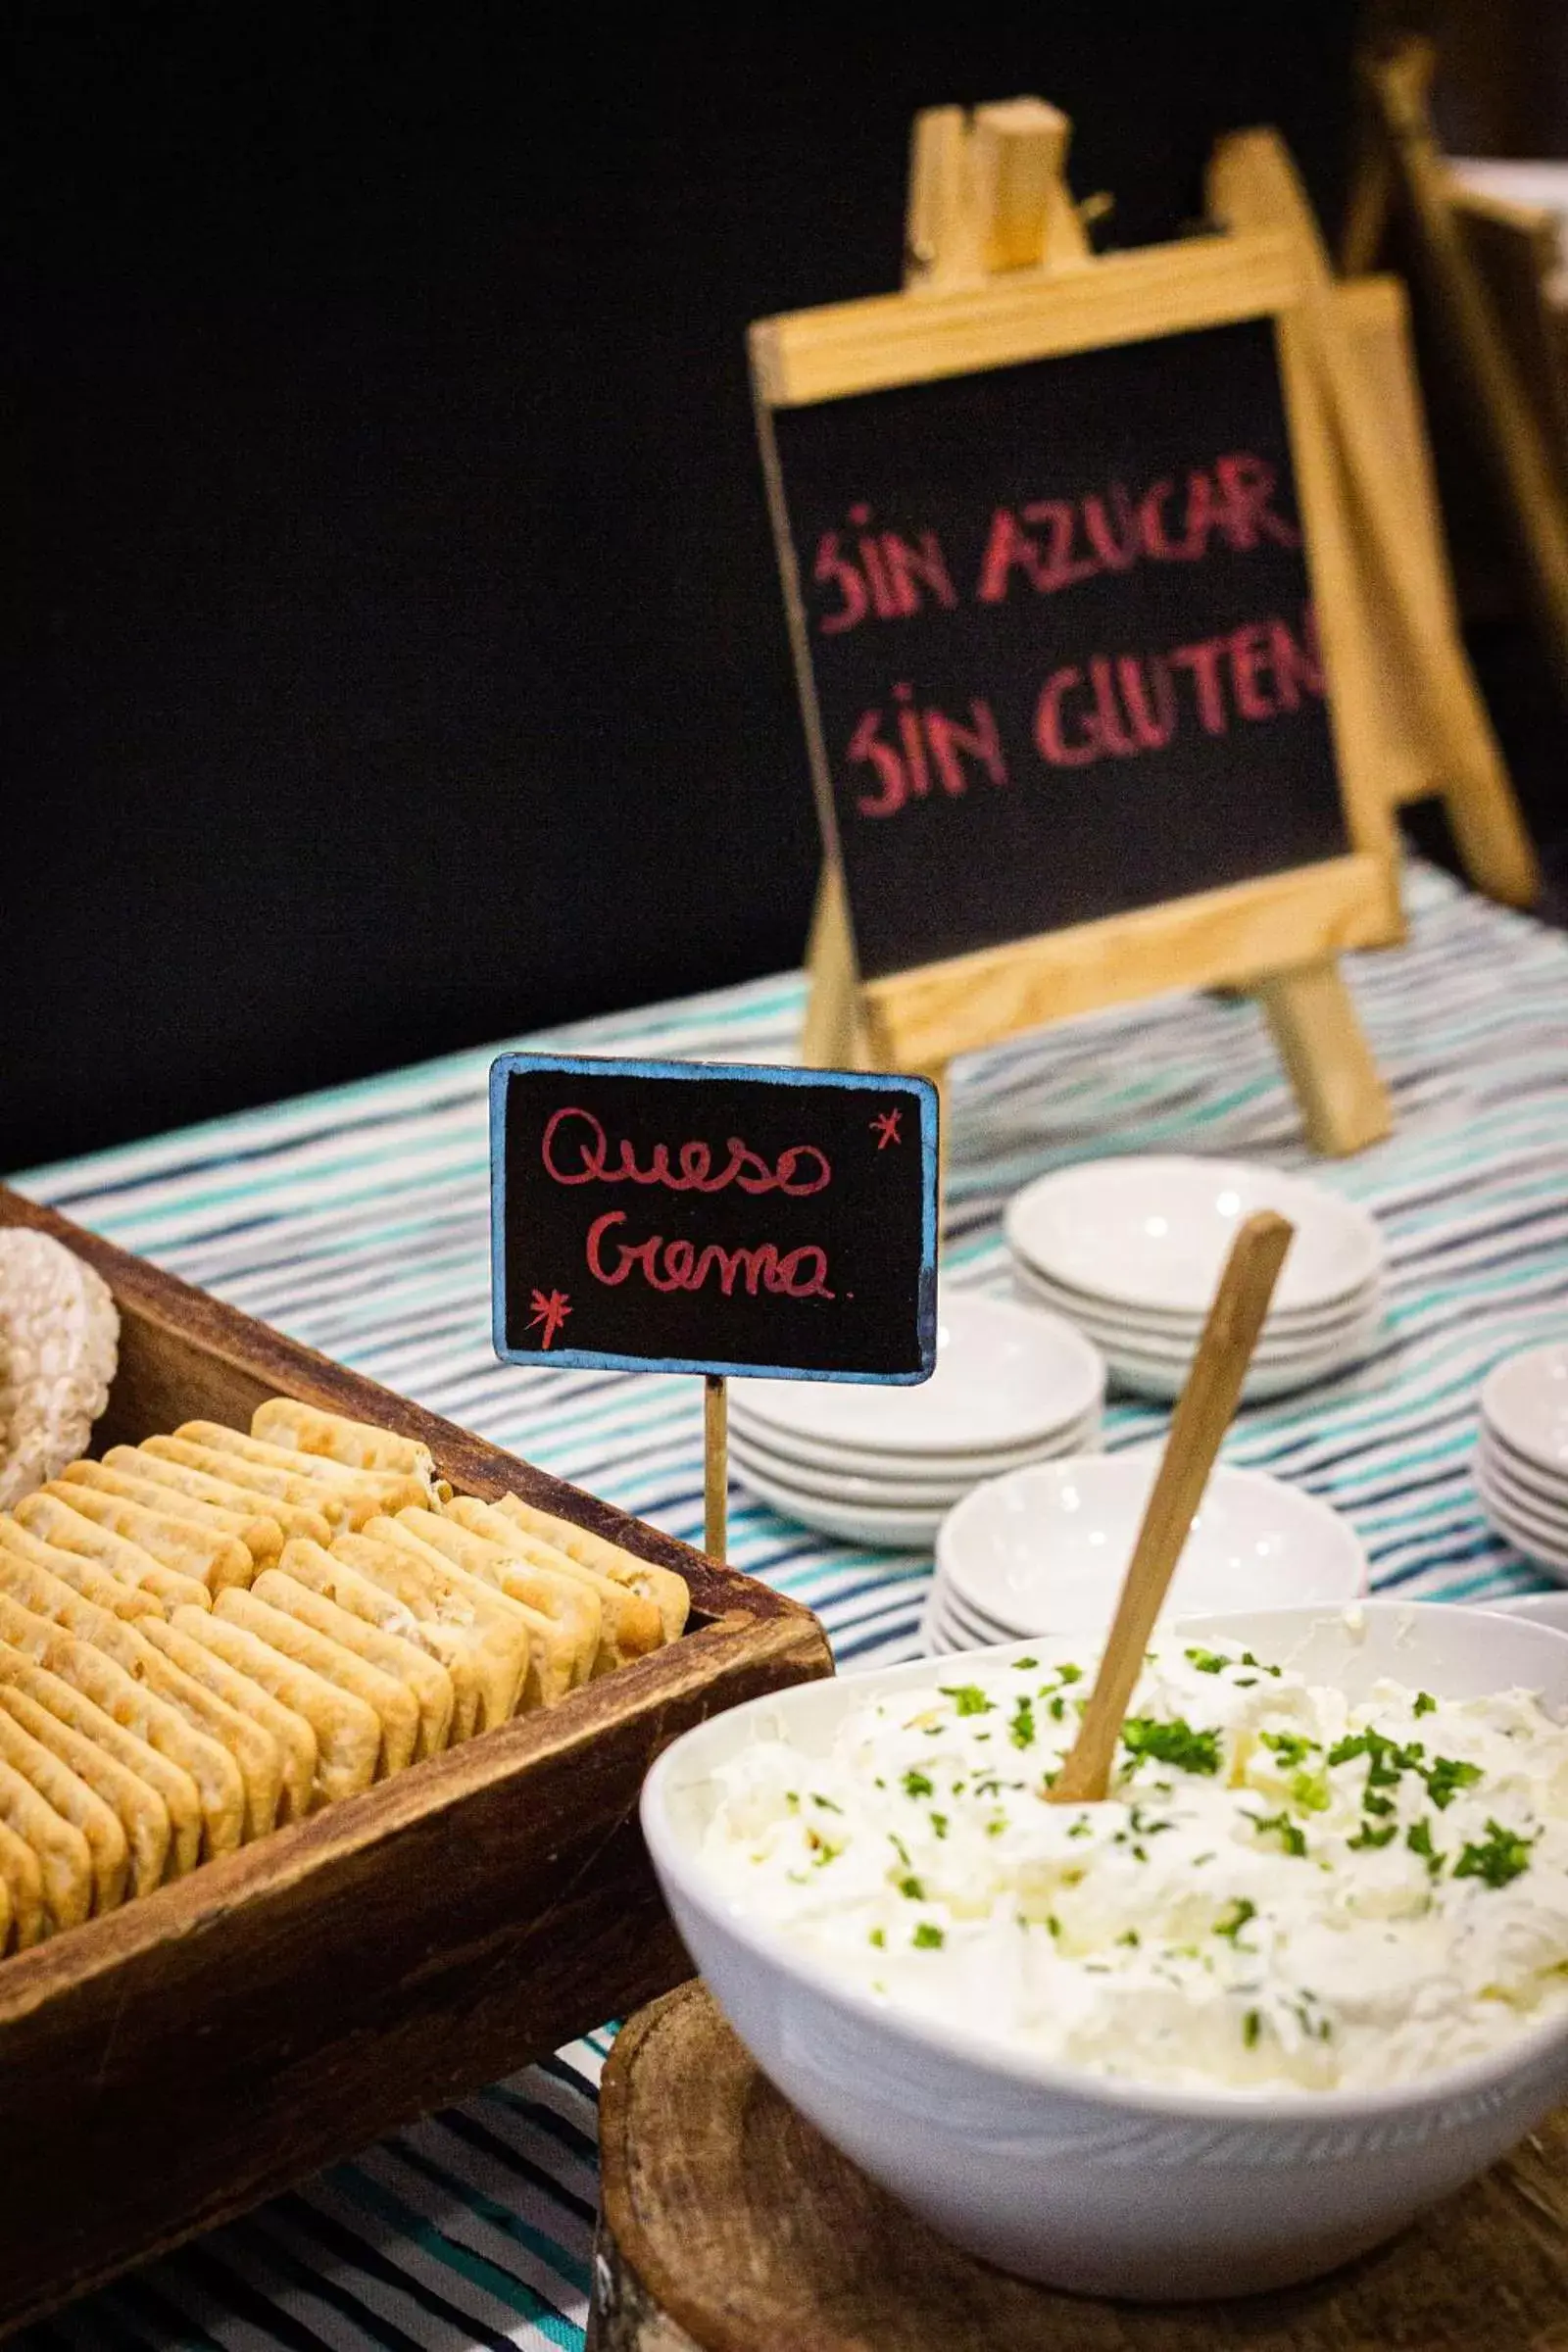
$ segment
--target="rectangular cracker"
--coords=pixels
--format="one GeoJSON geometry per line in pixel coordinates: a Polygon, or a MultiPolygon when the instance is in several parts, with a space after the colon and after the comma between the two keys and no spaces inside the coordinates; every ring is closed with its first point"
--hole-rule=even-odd
{"type": "Polygon", "coordinates": [[[245,1838],[267,1834],[275,1824],[281,1785],[281,1756],[270,1735],[205,1686],[196,1684],[135,1629],[82,1599],[63,1584],[36,1571],[15,1569],[0,1558],[0,1591],[96,1647],[136,1681],[177,1709],[192,1725],[230,1750],[245,1785],[245,1838]]]}
{"type": "Polygon", "coordinates": [[[504,1547],[510,1547],[521,1558],[576,1580],[599,1599],[602,1616],[600,1642],[592,1670],[596,1677],[662,1645],[662,1621],[653,1600],[573,1558],[519,1525],[496,1505],[458,1495],[444,1507],[442,1517],[504,1547]]]}
{"type": "Polygon", "coordinates": [[[9,1898],[14,1948],[24,1951],[40,1941],[51,1932],[45,1907],[41,1865],[31,1846],[4,1822],[0,1820],[0,1881],[4,1882],[9,1898]]]}
{"type": "MultiPolygon", "coordinates": [[[[416,1761],[443,1752],[451,1737],[455,1706],[453,1680],[447,1669],[412,1640],[371,1623],[291,1574],[268,1569],[252,1589],[253,1596],[333,1640],[403,1683],[412,1692],[418,1708],[418,1728],[415,1749],[416,1761]]],[[[330,1572],[330,1556],[323,1551],[321,1557],[330,1572]]]]}
{"type": "Polygon", "coordinates": [[[440,1489],[432,1453],[423,1444],[376,1427],[280,1396],[266,1400],[253,1414],[250,1433],[253,1439],[281,1448],[318,1456],[357,1471],[396,1472],[416,1477],[433,1499],[440,1489]]]}
{"type": "Polygon", "coordinates": [[[69,1768],[114,1812],[125,1839],[130,1894],[138,1897],[162,1884],[169,1862],[172,1832],[168,1807],[149,1781],[124,1767],[117,1758],[19,1689],[0,1682],[0,1712],[69,1768]]]}
{"type": "Polygon", "coordinates": [[[128,1846],[119,1816],[86,1783],[49,1747],[39,1742],[5,1710],[0,1708],[0,1760],[23,1778],[55,1812],[82,1835],[88,1850],[91,1885],[91,1912],[95,1917],[118,1907],[124,1897],[128,1877],[128,1846]]]}
{"type": "Polygon", "coordinates": [[[432,1604],[422,1617],[400,1596],[392,1582],[375,1580],[339,1553],[339,1545],[351,1547],[364,1540],[345,1536],[337,1540],[331,1551],[307,1542],[286,1545],[280,1566],[283,1574],[365,1624],[416,1645],[446,1672],[453,1688],[453,1710],[448,1743],[457,1745],[475,1735],[482,1691],[470,1653],[472,1645],[466,1633],[439,1624],[432,1604]]]}
{"type": "Polygon", "coordinates": [[[259,1472],[302,1480],[329,1517],[334,1507],[340,1514],[335,1523],[357,1530],[373,1511],[389,1512],[410,1505],[433,1508],[436,1499],[419,1477],[401,1471],[358,1471],[325,1457],[272,1446],[210,1421],[183,1424],[175,1434],[181,1442],[206,1446],[226,1460],[235,1483],[257,1485],[259,1472]]]}
{"type": "Polygon", "coordinates": [[[518,1605],[435,1555],[421,1556],[394,1521],[377,1518],[362,1534],[338,1539],[332,1547],[373,1580],[388,1585],[413,1610],[423,1626],[439,1624],[460,1638],[474,1668],[480,1689],[475,1730],[488,1730],[510,1719],[522,1696],[532,1666],[529,1625],[518,1605]]]}
{"type": "Polygon", "coordinates": [[[176,1628],[257,1682],[282,1704],[305,1716],[316,1733],[318,1750],[316,1792],[322,1804],[336,1801],[371,1786],[381,1745],[381,1725],[372,1708],[277,1650],[245,1628],[194,1611],[179,1611],[172,1622],[176,1628]]]}
{"type": "Polygon", "coordinates": [[[330,1526],[322,1514],[308,1504],[266,1494],[157,1449],[164,1445],[177,1445],[177,1441],[145,1440],[138,1447],[116,1446],[103,1456],[106,1465],[165,1489],[170,1495],[183,1495],[241,1512],[261,1511],[279,1526],[284,1542],[301,1536],[324,1543],[330,1540],[330,1526]]]}
{"type": "Polygon", "coordinates": [[[204,1849],[209,1858],[235,1849],[241,1841],[247,1796],[242,1775],[228,1748],[192,1725],[185,1714],[107,1656],[100,1648],[0,1595],[0,1642],[72,1685],[122,1726],[188,1772],[195,1783],[202,1811],[204,1849]]]}
{"type": "Polygon", "coordinates": [[[247,1592],[221,1596],[214,1616],[248,1630],[275,1649],[371,1707],[381,1726],[381,1738],[376,1778],[387,1778],[412,1762],[419,1726],[419,1704],[407,1685],[328,1636],[247,1592]]]}
{"type": "MultiPolygon", "coordinates": [[[[252,1496],[238,1508],[187,1494],[176,1495],[170,1490],[136,1471],[130,1472],[103,1461],[79,1460],[67,1465],[60,1475],[60,1484],[84,1486],[161,1514],[171,1514],[234,1538],[249,1551],[254,1568],[276,1563],[284,1538],[281,1524],[252,1496]]],[[[116,1448],[118,1454],[130,1449],[116,1448]]]]}
{"type": "Polygon", "coordinates": [[[93,1892],[91,1858],[86,1837],[74,1824],[63,1818],[12,1765],[0,1758],[0,1818],[37,1856],[42,1878],[44,1908],[51,1933],[82,1924],[90,1914],[93,1892]]]}
{"type": "Polygon", "coordinates": [[[690,1591],[677,1573],[642,1559],[573,1522],[542,1510],[510,1494],[499,1498],[494,1506],[526,1532],[537,1536],[584,1566],[592,1567],[618,1585],[654,1602],[659,1611],[664,1640],[675,1640],[684,1629],[690,1609],[690,1591]]]}
{"type": "Polygon", "coordinates": [[[239,1715],[248,1718],[271,1739],[277,1753],[280,1774],[274,1824],[283,1825],[305,1818],[313,1809],[318,1757],[316,1735],[308,1719],[276,1700],[270,1691],[169,1623],[145,1629],[147,1638],[171,1665],[239,1715]]]}
{"type": "Polygon", "coordinates": [[[166,1566],[202,1584],[212,1595],[231,1584],[248,1585],[256,1571],[248,1550],[236,1539],[171,1512],[149,1509],[89,1488],[58,1481],[47,1484],[39,1494],[59,1500],[83,1517],[133,1542],[166,1566]]]}
{"type": "Polygon", "coordinates": [[[592,1596],[572,1588],[567,1580],[545,1580],[498,1546],[430,1512],[402,1512],[393,1524],[401,1531],[399,1541],[418,1545],[417,1555],[456,1566],[523,1608],[529,1629],[530,1668],[525,1700],[549,1706],[588,1679],[597,1651],[602,1613],[591,1606],[592,1596]]]}
{"type": "Polygon", "coordinates": [[[97,1646],[134,1680],[177,1710],[194,1729],[216,1740],[229,1752],[240,1772],[244,1789],[245,1811],[242,1840],[247,1841],[270,1832],[276,1824],[282,1782],[282,1756],[276,1740],[252,1717],[192,1677],[135,1630],[113,1621],[94,1638],[97,1646]]]}
{"type": "Polygon", "coordinates": [[[148,1617],[163,1619],[165,1607],[152,1592],[125,1583],[112,1571],[89,1558],[40,1541],[8,1516],[0,1515],[0,1550],[72,1586],[84,1598],[132,1622],[148,1617]]]}
{"type": "MultiPolygon", "coordinates": [[[[569,1688],[578,1688],[591,1680],[606,1641],[604,1603],[584,1572],[497,1516],[497,1525],[506,1531],[504,1542],[448,1515],[450,1505],[440,1514],[425,1514],[415,1530],[429,1546],[559,1624],[570,1646],[569,1688]]],[[[603,1591],[619,1592],[605,1583],[603,1591]]]]}
{"type": "Polygon", "coordinates": [[[33,1537],[97,1561],[122,1581],[152,1592],[167,1608],[181,1605],[212,1605],[205,1584],[167,1567],[139,1545],[85,1517],[57,1498],[39,1491],[18,1502],[14,1515],[33,1537]]]}
{"type": "Polygon", "coordinates": [[[204,1824],[199,1791],[191,1774],[122,1725],[74,1686],[10,1647],[0,1646],[0,1696],[7,1704],[24,1697],[151,1789],[162,1802],[168,1815],[170,1838],[165,1876],[172,1880],[186,1875],[199,1861],[204,1824]]]}

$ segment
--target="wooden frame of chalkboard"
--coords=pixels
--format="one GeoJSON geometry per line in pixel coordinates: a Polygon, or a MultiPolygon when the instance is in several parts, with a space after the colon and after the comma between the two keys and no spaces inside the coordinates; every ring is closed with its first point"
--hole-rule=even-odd
{"type": "MultiPolygon", "coordinates": [[[[1310,317],[1299,255],[1287,235],[1233,233],[1054,269],[1010,269],[947,291],[934,286],[760,320],[749,338],[760,431],[825,847],[826,882],[813,940],[813,1057],[941,1072],[951,1056],[1054,1019],[1179,987],[1229,985],[1254,989],[1262,998],[1317,1145],[1350,1151],[1388,1129],[1387,1102],[1333,958],[1346,948],[1387,944],[1401,936],[1393,817],[1371,756],[1377,741],[1373,676],[1354,630],[1353,557],[1316,372],[1309,363],[1310,317]],[[1157,900],[889,966],[885,935],[871,968],[862,969],[801,569],[779,439],[789,415],[1127,347],[1193,337],[1261,321],[1271,336],[1327,680],[1328,722],[1344,825],[1341,851],[1210,888],[1185,888],[1157,900]]],[[[941,894],[949,878],[939,866],[928,875],[930,894],[941,894]]]]}

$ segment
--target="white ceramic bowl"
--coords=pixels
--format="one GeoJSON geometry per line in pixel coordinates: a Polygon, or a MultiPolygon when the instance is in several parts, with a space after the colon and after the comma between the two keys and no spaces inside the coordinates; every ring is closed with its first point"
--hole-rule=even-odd
{"type": "Polygon", "coordinates": [[[1275,1294],[1278,1310],[1326,1309],[1349,1298],[1380,1274],[1386,1254],[1376,1222],[1365,1209],[1306,1180],[1252,1164],[1178,1156],[1132,1155],[1082,1164],[1045,1176],[1013,1198],[1005,1212],[1005,1235],[1015,1254],[1050,1278],[1130,1306],[1200,1312],[1207,1308],[1239,1223],[1258,1208],[1276,1208],[1297,1228],[1275,1294]]]}
{"type": "Polygon", "coordinates": [[[1537,1592],[1489,1600],[1476,1604],[1491,1612],[1521,1618],[1549,1627],[1568,1636],[1568,1591],[1557,1590],[1544,1593],[1537,1592]]]}
{"type": "Polygon", "coordinates": [[[1512,1448],[1554,1479],[1568,1482],[1568,1342],[1556,1342],[1523,1351],[1495,1367],[1482,1386],[1481,1400],[1482,1419],[1512,1448]]]}
{"type": "Polygon", "coordinates": [[[910,1387],[761,1380],[733,1384],[742,1417],[761,1435],[764,1423],[783,1436],[907,1454],[984,1452],[1024,1445],[1079,1419],[1103,1397],[1104,1368],[1096,1350],[1067,1321],[1007,1301],[950,1290],[940,1299],[936,1369],[928,1382],[910,1387]]]}
{"type": "MultiPolygon", "coordinates": [[[[937,1539],[938,1575],[969,1612],[1006,1629],[1006,1636],[1051,1633],[1101,1634],[1107,1628],[1157,1467],[1158,1448],[1036,1465],[978,1486],[947,1514],[937,1539]]],[[[1363,1546],[1348,1521],[1325,1502],[1265,1473],[1219,1464],[1212,1473],[1175,1574],[1168,1607],[1185,1615],[1223,1609],[1346,1604],[1366,1591],[1367,1562],[1363,1546]]]]}
{"type": "MultiPolygon", "coordinates": [[[[1136,2085],[1034,2057],[988,2035],[981,2019],[944,2025],[900,2012],[845,1985],[733,1902],[699,1857],[715,1769],[756,1739],[783,1731],[818,1753],[830,1746],[839,1717],[882,1690],[921,1683],[933,1672],[927,1660],[754,1699],[684,1734],[655,1765],[644,1787],[640,1816],[656,1871],[682,1936],[724,2013],[766,2076],[854,2162],[951,2239],[1006,2270],[1084,2292],[1158,2299],[1247,2292],[1309,2278],[1379,2243],[1496,2160],[1568,2093],[1568,2022],[1552,2020],[1483,2059],[1386,2091],[1254,2094],[1136,2085]]],[[[1538,1690],[1555,1713],[1568,1709],[1568,1638],[1527,1620],[1453,1606],[1367,1602],[1355,1633],[1343,1617],[1306,1609],[1191,1621],[1196,1639],[1228,1634],[1358,1695],[1383,1675],[1455,1698],[1521,1685],[1538,1690]]]]}

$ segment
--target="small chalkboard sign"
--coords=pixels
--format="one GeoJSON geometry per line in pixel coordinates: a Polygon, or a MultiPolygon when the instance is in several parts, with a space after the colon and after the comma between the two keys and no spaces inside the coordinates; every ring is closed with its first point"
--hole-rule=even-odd
{"type": "Polygon", "coordinates": [[[859,969],[868,978],[1348,853],[1272,321],[1250,318],[1152,343],[1136,342],[781,411],[773,425],[859,969]]]}
{"type": "MultiPolygon", "coordinates": [[[[1389,1105],[1335,958],[1401,937],[1396,863],[1348,514],[1317,378],[1311,290],[1291,237],[1238,232],[1055,266],[1000,266],[963,280],[767,318],[750,330],[760,433],[824,845],[806,1046],[808,1058],[941,1072],[951,1058],[1044,1022],[1170,990],[1229,984],[1260,996],[1315,1143],[1346,1152],[1387,1131],[1389,1105]]],[[[1007,192],[1051,183],[1025,100],[995,112],[1017,153],[996,172],[956,151],[947,191],[990,185],[998,210],[969,220],[953,247],[1011,255],[1007,192]]],[[[960,148],[1000,129],[942,109],[960,148]]]]}
{"type": "Polygon", "coordinates": [[[681,1063],[514,1054],[496,1059],[491,1075],[494,1348],[507,1362],[910,1384],[929,1378],[935,1362],[937,1092],[926,1080],[737,1064],[681,1063]]]}

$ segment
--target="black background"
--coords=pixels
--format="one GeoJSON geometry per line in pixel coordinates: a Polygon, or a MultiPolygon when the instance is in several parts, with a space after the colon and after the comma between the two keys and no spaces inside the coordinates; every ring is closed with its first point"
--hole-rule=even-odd
{"type": "MultiPolygon", "coordinates": [[[[906,1080],[850,1087],[705,1074],[700,1078],[534,1069],[509,1070],[505,1117],[506,1188],[504,1278],[508,1351],[538,1355],[542,1332],[528,1327],[533,1290],[565,1292],[572,1310],[548,1354],[573,1348],[645,1358],[885,1376],[921,1370],[920,1313],[934,1311],[934,1273],[922,1284],[924,1184],[919,1090],[906,1080]],[[545,1169],[540,1146],[551,1116],[566,1105],[589,1109],[606,1130],[609,1166],[620,1167],[622,1138],[632,1141],[637,1167],[648,1170],[661,1141],[678,1173],[680,1144],[698,1138],[710,1145],[714,1176],[728,1163],[727,1139],[738,1136],[773,1167],[791,1146],[817,1146],[832,1165],[830,1183],[805,1198],[746,1193],[738,1184],[708,1194],[625,1181],[561,1185],[545,1169]],[[732,1249],[773,1242],[781,1256],[803,1244],[825,1249],[832,1298],[747,1293],[744,1274],[726,1298],[713,1272],[700,1291],[657,1292],[635,1264],[624,1283],[604,1287],[587,1271],[586,1235],[596,1218],[618,1208],[627,1220],[612,1231],[600,1260],[613,1270],[622,1243],[634,1245],[655,1234],[732,1249]],[[877,1113],[901,1109],[900,1142],[881,1147],[871,1125],[877,1113]]],[[[557,1166],[581,1166],[584,1124],[574,1121],[553,1148],[557,1166]]]]}
{"type": "MultiPolygon", "coordinates": [[[[994,510],[1126,488],[1135,499],[1163,476],[1178,486],[1165,511],[1169,537],[1181,539],[1187,473],[1240,451],[1266,461],[1278,479],[1270,511],[1298,519],[1271,322],[1255,319],[1153,342],[1126,345],[775,413],[777,438],[861,970],[871,976],[1338,855],[1348,848],[1325,703],[1309,699],[1264,722],[1237,715],[1226,676],[1227,733],[1209,736],[1197,721],[1190,676],[1174,678],[1179,721],[1166,747],[1073,767],[1049,765],[1034,746],[1035,704],[1050,673],[1101,654],[1157,655],[1268,617],[1283,620],[1298,642],[1310,591],[1304,553],[1264,538],[1250,553],[1230,549],[1217,531],[1200,563],[1139,563],[1042,595],[1015,569],[1004,602],[982,605],[973,596],[994,510]],[[973,697],[991,704],[1006,759],[1008,782],[998,786],[967,760],[968,791],[955,799],[939,785],[888,815],[859,814],[858,800],[877,793],[874,769],[843,756],[862,712],[884,710],[883,736],[898,746],[894,681],[967,727],[973,697]],[[958,602],[951,611],[927,594],[918,612],[824,634],[816,622],[844,608],[838,587],[811,585],[815,550],[828,530],[855,546],[845,515],[858,501],[871,508],[872,527],[939,538],[958,602]]],[[[1070,556],[1088,550],[1075,524],[1070,556]]]]}
{"type": "Polygon", "coordinates": [[[17,0],[0,15],[0,1167],[19,1165],[563,1018],[789,965],[802,952],[817,861],[815,826],[750,412],[743,338],[750,319],[898,283],[908,126],[917,106],[1041,91],[1075,117],[1074,185],[1116,193],[1108,233],[1128,245],[1174,233],[1200,210],[1202,159],[1220,127],[1281,121],[1331,216],[1342,177],[1353,9],[1065,0],[1048,10],[883,12],[545,11],[503,0],[401,8],[351,0],[17,0]]]}

